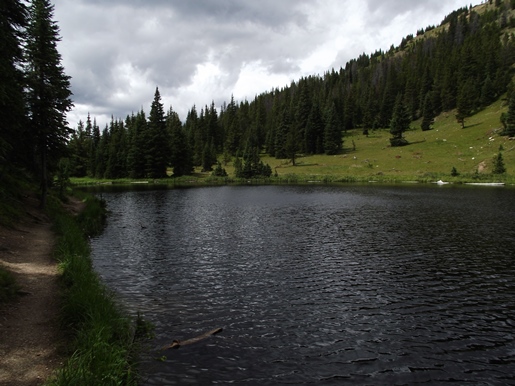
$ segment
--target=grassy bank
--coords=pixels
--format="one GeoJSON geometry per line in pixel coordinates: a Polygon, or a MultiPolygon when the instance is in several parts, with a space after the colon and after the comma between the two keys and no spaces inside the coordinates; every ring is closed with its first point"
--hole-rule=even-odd
{"type": "Polygon", "coordinates": [[[62,317],[63,328],[67,331],[73,331],[68,349],[70,356],[63,368],[58,371],[54,378],[48,381],[48,385],[102,385],[137,384],[131,360],[131,353],[134,346],[134,330],[133,323],[121,309],[110,292],[101,281],[93,269],[89,255],[90,251],[86,236],[101,230],[105,210],[100,200],[90,197],[86,201],[86,207],[82,213],[75,218],[63,211],[59,202],[54,199],[49,201],[49,211],[54,219],[55,231],[59,237],[55,253],[62,275],[63,304],[62,317]]]}

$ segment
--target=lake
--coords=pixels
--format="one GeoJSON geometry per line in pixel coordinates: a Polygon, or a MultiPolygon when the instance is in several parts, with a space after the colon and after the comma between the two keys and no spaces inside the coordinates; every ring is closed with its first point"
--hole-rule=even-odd
{"type": "Polygon", "coordinates": [[[447,383],[496,385],[515,384],[515,190],[507,187],[471,187],[416,185],[391,186],[371,185],[328,186],[236,186],[102,193],[111,213],[104,234],[91,240],[93,264],[106,284],[115,291],[131,313],[141,312],[155,327],[156,336],[141,359],[142,385],[234,384],[251,385],[306,385],[447,383]],[[223,332],[179,349],[160,350],[173,341],[192,338],[215,328],[223,328],[223,332]]]}

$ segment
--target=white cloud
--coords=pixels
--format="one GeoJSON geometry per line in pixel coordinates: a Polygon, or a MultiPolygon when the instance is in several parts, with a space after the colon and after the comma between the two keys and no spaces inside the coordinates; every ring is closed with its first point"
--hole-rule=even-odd
{"type": "Polygon", "coordinates": [[[420,0],[369,0],[360,2],[348,0],[216,0],[199,0],[193,1],[171,0],[55,0],[55,17],[61,29],[62,42],[58,45],[67,74],[71,76],[75,107],[68,117],[73,127],[79,118],[84,121],[89,111],[102,127],[112,116],[123,119],[127,115],[142,108],[148,112],[153,98],[155,87],[159,87],[166,109],[171,105],[183,120],[193,104],[199,109],[213,100],[218,107],[233,95],[238,100],[253,99],[256,94],[282,87],[303,76],[321,74],[333,67],[337,69],[363,53],[372,53],[378,49],[387,50],[392,44],[398,45],[403,37],[430,24],[438,24],[447,13],[466,5],[462,1],[420,0]]]}

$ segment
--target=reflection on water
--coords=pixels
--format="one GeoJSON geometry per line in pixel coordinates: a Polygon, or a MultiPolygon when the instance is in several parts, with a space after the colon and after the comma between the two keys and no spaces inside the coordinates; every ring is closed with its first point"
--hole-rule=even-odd
{"type": "Polygon", "coordinates": [[[421,382],[439,383],[515,384],[515,225],[514,191],[506,188],[476,189],[445,187],[293,187],[271,186],[265,187],[225,187],[103,194],[112,213],[105,233],[92,241],[94,265],[109,286],[115,289],[133,312],[140,311],[156,326],[156,338],[142,365],[147,385],[233,383],[256,385],[297,384],[411,384],[421,382]],[[220,326],[224,332],[198,343],[162,353],[159,348],[175,339],[187,339],[220,326]],[[165,362],[154,360],[166,354],[165,362]]]}

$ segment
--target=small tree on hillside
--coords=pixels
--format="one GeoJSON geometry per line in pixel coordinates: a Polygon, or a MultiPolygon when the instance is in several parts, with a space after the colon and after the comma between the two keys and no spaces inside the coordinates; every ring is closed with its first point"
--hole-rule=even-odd
{"type": "Polygon", "coordinates": [[[474,101],[471,99],[475,91],[474,84],[470,81],[466,81],[462,86],[459,91],[457,99],[457,112],[456,117],[457,121],[461,124],[462,128],[465,128],[465,119],[471,115],[473,111],[474,107],[474,101]]]}
{"type": "Polygon", "coordinates": [[[494,165],[492,173],[495,174],[503,174],[506,172],[506,168],[503,159],[502,152],[500,151],[496,157],[494,157],[493,163],[494,165]]]}
{"type": "Polygon", "coordinates": [[[408,144],[407,140],[403,137],[403,133],[410,128],[411,119],[408,111],[403,101],[402,95],[399,94],[396,100],[393,113],[392,118],[390,125],[390,133],[393,135],[390,139],[391,146],[395,147],[398,146],[403,146],[408,144]]]}

